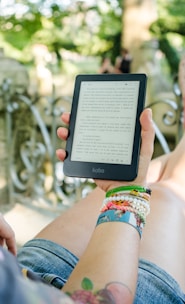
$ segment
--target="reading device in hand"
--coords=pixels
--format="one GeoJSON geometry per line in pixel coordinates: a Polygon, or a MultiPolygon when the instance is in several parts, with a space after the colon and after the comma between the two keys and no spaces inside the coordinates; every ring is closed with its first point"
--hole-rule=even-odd
{"type": "Polygon", "coordinates": [[[66,148],[67,156],[64,162],[64,174],[68,176],[101,179],[119,180],[132,181],[137,177],[140,148],[141,130],[139,119],[144,107],[146,84],[146,74],[98,74],[96,75],[78,75],[76,78],[71,113],[69,129],[69,136],[67,140],[66,148]]]}

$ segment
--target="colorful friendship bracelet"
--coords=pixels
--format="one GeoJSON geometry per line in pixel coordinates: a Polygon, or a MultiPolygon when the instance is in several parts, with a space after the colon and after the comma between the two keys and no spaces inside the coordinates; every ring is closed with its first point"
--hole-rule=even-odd
{"type": "Polygon", "coordinates": [[[126,186],[122,186],[115,188],[112,189],[107,192],[106,193],[106,197],[108,197],[112,195],[113,194],[118,193],[124,191],[131,191],[135,190],[139,192],[143,193],[143,192],[148,194],[151,195],[151,189],[136,185],[128,185],[126,186]]]}
{"type": "Polygon", "coordinates": [[[144,224],[138,216],[134,213],[129,211],[123,212],[119,210],[108,210],[105,212],[100,214],[98,218],[96,226],[97,226],[103,223],[110,222],[121,222],[126,223],[132,226],[138,231],[140,237],[141,239],[142,232],[144,225],[144,224]]]}
{"type": "Polygon", "coordinates": [[[133,213],[139,217],[141,221],[145,224],[146,222],[146,216],[145,212],[138,210],[134,209],[132,206],[126,205],[128,206],[122,205],[115,205],[115,204],[111,202],[109,203],[105,206],[102,208],[102,212],[100,213],[103,213],[109,210],[116,210],[120,211],[119,210],[123,212],[123,213],[127,211],[129,211],[133,213]]]}
{"type": "Polygon", "coordinates": [[[146,222],[146,218],[150,211],[150,206],[149,202],[150,200],[151,190],[147,188],[141,186],[133,185],[129,185],[127,186],[122,186],[109,190],[106,194],[102,207],[100,211],[101,212],[98,219],[97,224],[98,225],[105,222],[122,222],[127,223],[133,226],[138,232],[141,238],[142,230],[146,222]]]}
{"type": "Polygon", "coordinates": [[[108,210],[119,210],[124,211],[122,212],[129,211],[134,213],[145,223],[146,221],[146,212],[143,210],[137,210],[135,209],[131,206],[123,206],[125,205],[121,206],[119,206],[121,205],[117,206],[111,203],[109,204],[103,208],[102,207],[102,211],[101,214],[107,211],[108,210]]]}
{"type": "Polygon", "coordinates": [[[119,196],[114,196],[108,197],[103,200],[103,205],[105,205],[109,202],[116,202],[120,203],[125,202],[133,203],[135,206],[139,205],[143,205],[147,207],[150,206],[149,201],[146,200],[142,198],[138,198],[131,195],[121,195],[119,196]]]}
{"type": "Polygon", "coordinates": [[[143,207],[137,208],[136,208],[130,204],[129,206],[129,204],[125,205],[126,204],[118,205],[117,205],[113,202],[109,202],[108,204],[102,207],[101,212],[102,213],[110,209],[119,210],[127,210],[127,208],[131,208],[133,212],[137,214],[141,217],[146,221],[146,218],[149,213],[149,210],[143,207]]]}
{"type": "Polygon", "coordinates": [[[107,207],[109,203],[110,206],[110,203],[114,205],[116,210],[117,207],[118,209],[118,206],[129,206],[133,208],[135,210],[145,215],[145,217],[149,214],[150,210],[150,206],[149,202],[143,199],[139,199],[131,196],[118,196],[116,197],[109,197],[104,199],[100,212],[104,212],[104,211],[107,207]]]}

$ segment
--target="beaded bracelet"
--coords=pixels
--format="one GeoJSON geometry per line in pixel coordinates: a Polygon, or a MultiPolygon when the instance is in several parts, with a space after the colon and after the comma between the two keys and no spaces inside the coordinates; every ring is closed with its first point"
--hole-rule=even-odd
{"type": "Polygon", "coordinates": [[[137,204],[142,204],[146,206],[149,206],[149,201],[143,198],[138,197],[134,197],[134,196],[128,194],[128,195],[113,196],[111,197],[106,198],[103,200],[103,204],[105,204],[109,202],[109,201],[113,201],[118,202],[127,201],[132,202],[136,204],[139,203],[137,204]]]}
{"type": "Polygon", "coordinates": [[[123,191],[115,193],[111,194],[113,195],[107,196],[107,198],[119,196],[126,195],[131,195],[138,198],[138,197],[141,198],[142,198],[148,201],[150,200],[150,196],[152,195],[148,195],[150,194],[144,192],[140,192],[137,190],[133,190],[129,191],[123,191]]]}
{"type": "Polygon", "coordinates": [[[129,224],[136,228],[141,238],[142,230],[146,222],[146,218],[150,211],[150,206],[149,202],[150,200],[151,190],[147,188],[135,185],[129,185],[127,186],[122,186],[109,190],[106,194],[106,196],[103,202],[103,205],[100,212],[101,212],[98,219],[97,224],[98,225],[105,222],[124,222],[129,224]]]}
{"type": "Polygon", "coordinates": [[[126,223],[132,226],[138,231],[140,237],[141,239],[142,232],[144,225],[144,224],[140,218],[134,213],[129,211],[124,212],[117,210],[107,210],[107,211],[100,214],[98,218],[96,226],[106,222],[121,222],[126,223]]]}
{"type": "Polygon", "coordinates": [[[129,206],[133,208],[135,210],[143,214],[144,214],[145,218],[149,213],[150,211],[150,207],[149,202],[143,199],[139,199],[131,196],[115,196],[117,197],[112,197],[106,198],[104,199],[102,207],[100,211],[100,212],[104,212],[104,210],[106,210],[110,204],[110,203],[114,205],[115,209],[119,209],[118,205],[119,206],[129,206]]]}
{"type": "Polygon", "coordinates": [[[108,210],[119,210],[124,211],[122,212],[128,211],[132,212],[136,214],[140,217],[145,224],[146,220],[146,216],[147,218],[146,211],[147,210],[142,209],[138,210],[131,206],[119,205],[118,206],[111,202],[112,203],[110,203],[103,208],[102,207],[102,212],[100,213],[103,213],[107,211],[108,210]]]}
{"type": "Polygon", "coordinates": [[[151,189],[140,186],[134,185],[130,185],[126,186],[122,186],[115,188],[114,188],[110,190],[106,193],[106,197],[108,197],[112,195],[113,194],[126,191],[132,191],[134,190],[141,193],[146,193],[150,195],[151,195],[151,189]]]}
{"type": "Polygon", "coordinates": [[[132,207],[133,206],[127,205],[116,205],[112,202],[109,203],[101,209],[103,210],[100,212],[103,213],[109,210],[115,210],[122,211],[123,213],[127,211],[133,212],[136,216],[137,215],[144,224],[146,223],[146,213],[141,210],[137,210],[132,207]]]}

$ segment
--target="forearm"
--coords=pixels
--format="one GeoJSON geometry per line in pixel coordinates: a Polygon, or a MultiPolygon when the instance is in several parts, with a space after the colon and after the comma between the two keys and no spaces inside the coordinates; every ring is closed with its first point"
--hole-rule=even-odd
{"type": "MultiPolygon", "coordinates": [[[[106,192],[106,197],[103,202],[103,206],[98,220],[98,224],[88,245],[79,262],[68,281],[63,290],[70,293],[72,298],[78,295],[78,303],[106,303],[113,304],[131,303],[133,302],[137,279],[139,247],[141,234],[146,221],[146,217],[150,211],[149,204],[149,199],[151,192],[141,186],[146,184],[146,175],[153,151],[153,143],[155,134],[152,119],[152,114],[150,109],[145,109],[141,115],[140,119],[141,127],[141,146],[138,173],[137,177],[134,181],[134,186],[126,182],[103,180],[97,180],[96,182],[99,187],[106,192]],[[102,301],[97,300],[98,290],[101,290],[102,301]],[[89,300],[88,297],[93,296],[96,295],[96,299],[89,300]],[[86,283],[81,286],[81,282],[86,283]],[[104,296],[109,294],[109,298],[104,296]]],[[[66,154],[61,150],[56,153],[60,160],[64,161],[66,154]]],[[[61,138],[66,139],[67,135],[60,128],[58,133],[61,138]]],[[[90,212],[85,216],[90,217],[90,212]]]]}
{"type": "Polygon", "coordinates": [[[125,223],[117,222],[118,223],[107,222],[109,223],[104,223],[97,226],[86,250],[72,274],[67,283],[63,289],[66,292],[74,293],[74,291],[83,289],[81,285],[84,278],[88,278],[93,284],[92,294],[104,289],[104,294],[113,291],[112,295],[117,297],[114,302],[113,298],[109,303],[132,303],[133,301],[136,286],[138,265],[138,257],[140,238],[137,230],[133,227],[125,223]]]}

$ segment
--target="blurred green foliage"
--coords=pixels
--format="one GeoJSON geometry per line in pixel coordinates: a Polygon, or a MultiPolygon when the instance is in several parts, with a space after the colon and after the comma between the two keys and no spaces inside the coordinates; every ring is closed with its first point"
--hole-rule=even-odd
{"type": "Polygon", "coordinates": [[[120,46],[122,25],[121,21],[122,11],[121,6],[122,0],[95,1],[90,4],[91,1],[81,2],[83,1],[45,1],[39,0],[35,1],[31,0],[15,0],[13,5],[9,5],[7,0],[0,9],[0,26],[1,38],[15,49],[19,50],[23,54],[21,60],[25,62],[31,58],[23,56],[31,46],[38,43],[46,45],[51,52],[55,52],[59,61],[61,60],[60,50],[64,49],[77,52],[83,55],[101,55],[108,54],[113,61],[120,51],[120,46]]]}
{"type": "Polygon", "coordinates": [[[158,19],[152,24],[150,29],[153,34],[159,42],[159,47],[166,56],[170,69],[171,74],[174,76],[177,74],[180,57],[183,52],[185,45],[185,0],[158,0],[157,4],[158,12],[158,19]]]}
{"type": "MultiPolygon", "coordinates": [[[[67,50],[76,52],[86,56],[98,56],[102,57],[106,56],[110,57],[113,64],[115,59],[120,53],[122,29],[122,17],[124,4],[124,0],[69,1],[52,0],[48,1],[42,0],[14,0],[14,4],[9,0],[0,2],[0,45],[10,46],[11,54],[15,53],[18,59],[25,63],[31,62],[32,58],[31,51],[31,47],[35,44],[43,44],[47,46],[50,51],[55,53],[59,63],[62,62],[61,50],[67,50]]],[[[185,45],[185,0],[157,0],[158,15],[158,19],[152,24],[150,29],[154,36],[159,42],[159,47],[166,56],[172,76],[176,74],[180,57],[185,45]]]]}

